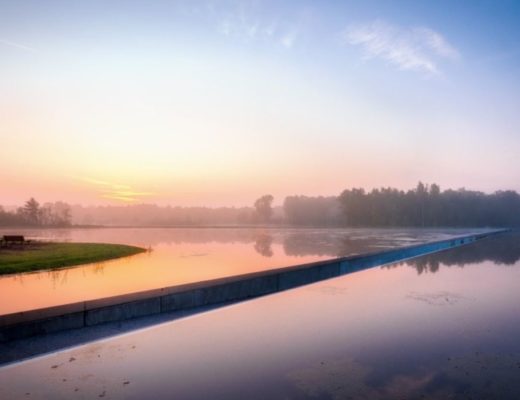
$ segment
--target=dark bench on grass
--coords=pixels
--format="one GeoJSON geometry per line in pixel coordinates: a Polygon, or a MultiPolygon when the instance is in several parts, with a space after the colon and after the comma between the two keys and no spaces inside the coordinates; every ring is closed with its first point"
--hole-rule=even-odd
{"type": "Polygon", "coordinates": [[[26,241],[23,235],[4,235],[2,239],[2,243],[6,245],[11,244],[22,244],[26,243],[26,241]]]}

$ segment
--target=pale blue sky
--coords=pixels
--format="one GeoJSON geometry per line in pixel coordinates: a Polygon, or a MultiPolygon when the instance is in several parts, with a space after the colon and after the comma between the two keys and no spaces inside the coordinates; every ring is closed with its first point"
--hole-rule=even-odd
{"type": "Polygon", "coordinates": [[[4,203],[19,202],[29,196],[94,203],[108,201],[121,186],[126,188],[128,198],[174,204],[249,204],[260,194],[272,192],[279,201],[288,194],[337,194],[346,187],[413,186],[419,180],[438,183],[443,187],[465,187],[487,191],[510,188],[520,190],[519,129],[520,3],[501,1],[304,2],[142,1],[0,1],[0,137],[0,184],[4,203]]]}

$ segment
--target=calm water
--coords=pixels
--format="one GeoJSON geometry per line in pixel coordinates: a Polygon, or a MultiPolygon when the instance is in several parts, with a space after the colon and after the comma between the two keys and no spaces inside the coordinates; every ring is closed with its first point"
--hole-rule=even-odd
{"type": "MultiPolygon", "coordinates": [[[[466,234],[469,230],[427,230],[415,229],[407,230],[385,229],[381,230],[353,229],[239,229],[215,228],[209,229],[120,228],[106,229],[78,229],[16,230],[27,237],[43,240],[86,242],[122,243],[151,248],[151,252],[116,260],[65,269],[0,277],[0,315],[37,308],[86,300],[185,283],[205,280],[309,262],[328,258],[354,254],[466,234]]],[[[5,229],[0,231],[0,235],[13,233],[5,229]]]]}
{"type": "Polygon", "coordinates": [[[77,398],[143,399],[229,399],[236,398],[259,399],[516,399],[520,398],[520,266],[520,238],[518,234],[509,234],[460,248],[398,264],[368,270],[239,304],[106,340],[93,343],[0,369],[0,398],[72,399],[77,398]]]}

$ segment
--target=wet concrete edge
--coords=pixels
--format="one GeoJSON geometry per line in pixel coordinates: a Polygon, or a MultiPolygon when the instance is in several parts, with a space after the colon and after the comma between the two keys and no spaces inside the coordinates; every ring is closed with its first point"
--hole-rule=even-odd
{"type": "Polygon", "coordinates": [[[164,313],[176,312],[249,299],[298,287],[331,278],[398,261],[465,245],[488,237],[507,232],[510,230],[496,230],[483,233],[468,235],[377,252],[310,263],[199,282],[162,288],[93,300],[4,315],[0,316],[0,342],[5,342],[63,331],[164,313]]]}

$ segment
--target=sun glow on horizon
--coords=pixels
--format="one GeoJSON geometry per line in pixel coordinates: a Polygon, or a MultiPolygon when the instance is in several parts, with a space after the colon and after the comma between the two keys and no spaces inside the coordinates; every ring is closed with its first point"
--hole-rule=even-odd
{"type": "Polygon", "coordinates": [[[91,189],[97,192],[99,198],[113,200],[117,200],[126,203],[134,203],[156,194],[152,192],[135,191],[130,185],[116,183],[112,183],[104,180],[87,177],[79,178],[78,179],[90,185],[91,189]]]}
{"type": "MultiPolygon", "coordinates": [[[[440,18],[430,18],[435,5],[416,7],[413,24],[384,5],[375,11],[327,2],[320,6],[299,3],[223,5],[211,9],[196,6],[197,2],[155,3],[144,9],[128,3],[121,21],[118,7],[94,1],[82,5],[50,3],[44,10],[35,2],[24,7],[0,5],[0,172],[1,204],[18,204],[30,197],[90,204],[151,202],[181,205],[250,205],[260,195],[271,192],[280,203],[285,195],[336,195],[348,187],[412,187],[420,180],[455,188],[466,187],[489,192],[500,189],[520,190],[516,153],[520,146],[518,104],[517,58],[508,46],[517,42],[505,36],[505,32],[520,32],[504,10],[504,32],[483,15],[477,15],[487,29],[474,30],[471,26],[440,18]],[[484,56],[496,61],[481,62],[484,56]],[[104,18],[96,13],[102,6],[104,18]]],[[[475,11],[452,5],[459,21],[473,20],[475,11]]]]}

